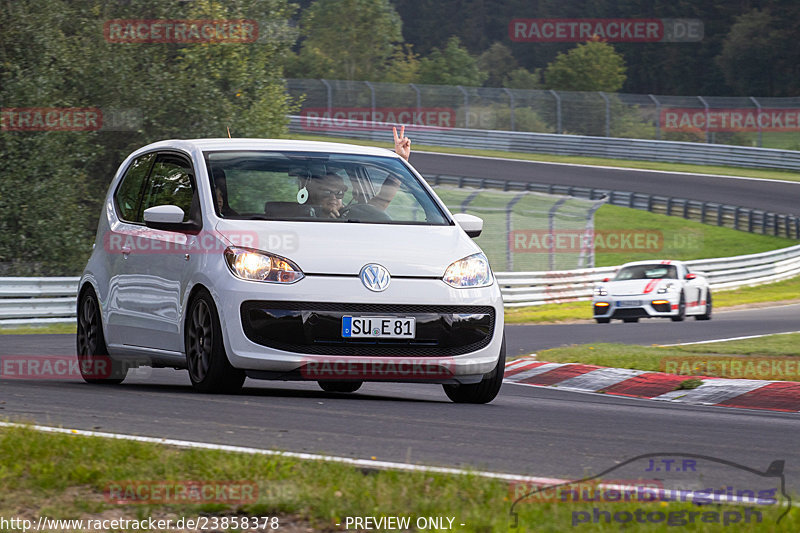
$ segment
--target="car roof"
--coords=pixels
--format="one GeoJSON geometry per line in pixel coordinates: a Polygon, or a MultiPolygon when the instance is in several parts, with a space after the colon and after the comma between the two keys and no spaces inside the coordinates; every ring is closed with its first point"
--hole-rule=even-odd
{"type": "Polygon", "coordinates": [[[684,264],[680,261],[661,259],[655,259],[653,260],[646,260],[631,262],[626,263],[620,266],[620,268],[631,266],[646,265],[654,265],[652,266],[661,265],[672,265],[679,266],[684,264]]]}
{"type": "Polygon", "coordinates": [[[142,148],[137,152],[159,149],[177,148],[188,152],[201,151],[234,150],[296,151],[301,152],[318,152],[389,157],[400,157],[392,151],[385,148],[372,147],[340,143],[283,139],[229,138],[208,138],[206,139],[175,139],[156,142],[142,148]]]}

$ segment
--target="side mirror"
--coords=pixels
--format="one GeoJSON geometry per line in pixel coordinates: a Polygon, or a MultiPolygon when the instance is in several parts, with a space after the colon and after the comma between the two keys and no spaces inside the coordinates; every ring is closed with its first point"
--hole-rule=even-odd
{"type": "Polygon", "coordinates": [[[685,275],[685,279],[688,280],[692,280],[696,279],[697,275],[694,273],[688,273],[685,275]]]}
{"type": "Polygon", "coordinates": [[[185,231],[191,229],[192,224],[183,222],[185,214],[183,210],[179,207],[174,205],[160,205],[145,209],[143,216],[145,224],[149,228],[171,231],[185,231]]]}
{"type": "Polygon", "coordinates": [[[605,278],[604,277],[602,281],[605,282],[609,282],[610,280],[610,278],[608,277],[605,278]]]}
{"type": "Polygon", "coordinates": [[[464,213],[458,213],[453,216],[456,223],[465,231],[468,236],[473,238],[477,237],[481,234],[483,226],[483,220],[478,217],[464,213]]]}

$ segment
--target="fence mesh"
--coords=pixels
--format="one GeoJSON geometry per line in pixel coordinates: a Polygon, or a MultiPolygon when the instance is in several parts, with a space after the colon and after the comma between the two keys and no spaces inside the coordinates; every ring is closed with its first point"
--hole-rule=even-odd
{"type": "Polygon", "coordinates": [[[703,142],[800,150],[800,97],[780,98],[672,96],[616,93],[533,90],[332,80],[288,79],[287,84],[288,94],[302,100],[301,117],[306,113],[327,113],[331,115],[362,112],[366,120],[393,122],[386,119],[388,112],[406,111],[403,122],[445,127],[569,134],[610,137],[703,142]]]}

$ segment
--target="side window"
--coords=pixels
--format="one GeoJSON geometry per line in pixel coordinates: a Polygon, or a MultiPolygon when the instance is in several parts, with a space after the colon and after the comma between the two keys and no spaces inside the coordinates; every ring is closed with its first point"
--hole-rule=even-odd
{"type": "Polygon", "coordinates": [[[119,217],[124,221],[141,223],[142,219],[139,208],[145,180],[152,165],[155,155],[151,153],[141,156],[132,162],[121,182],[115,194],[115,201],[119,217]]]}
{"type": "Polygon", "coordinates": [[[197,205],[195,198],[195,189],[192,180],[193,175],[191,167],[188,161],[181,157],[168,154],[163,154],[158,156],[153,167],[150,179],[147,184],[141,212],[151,207],[161,205],[175,205],[184,210],[184,222],[191,220],[193,207],[197,205]]]}

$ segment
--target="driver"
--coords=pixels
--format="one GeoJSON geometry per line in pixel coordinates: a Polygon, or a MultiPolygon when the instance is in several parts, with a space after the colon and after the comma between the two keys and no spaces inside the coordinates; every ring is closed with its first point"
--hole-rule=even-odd
{"type": "Polygon", "coordinates": [[[309,180],[307,186],[309,197],[308,203],[314,207],[316,216],[322,218],[336,218],[340,217],[343,206],[343,198],[348,189],[343,179],[340,175],[333,173],[329,173],[323,176],[313,175],[309,180]]]}

